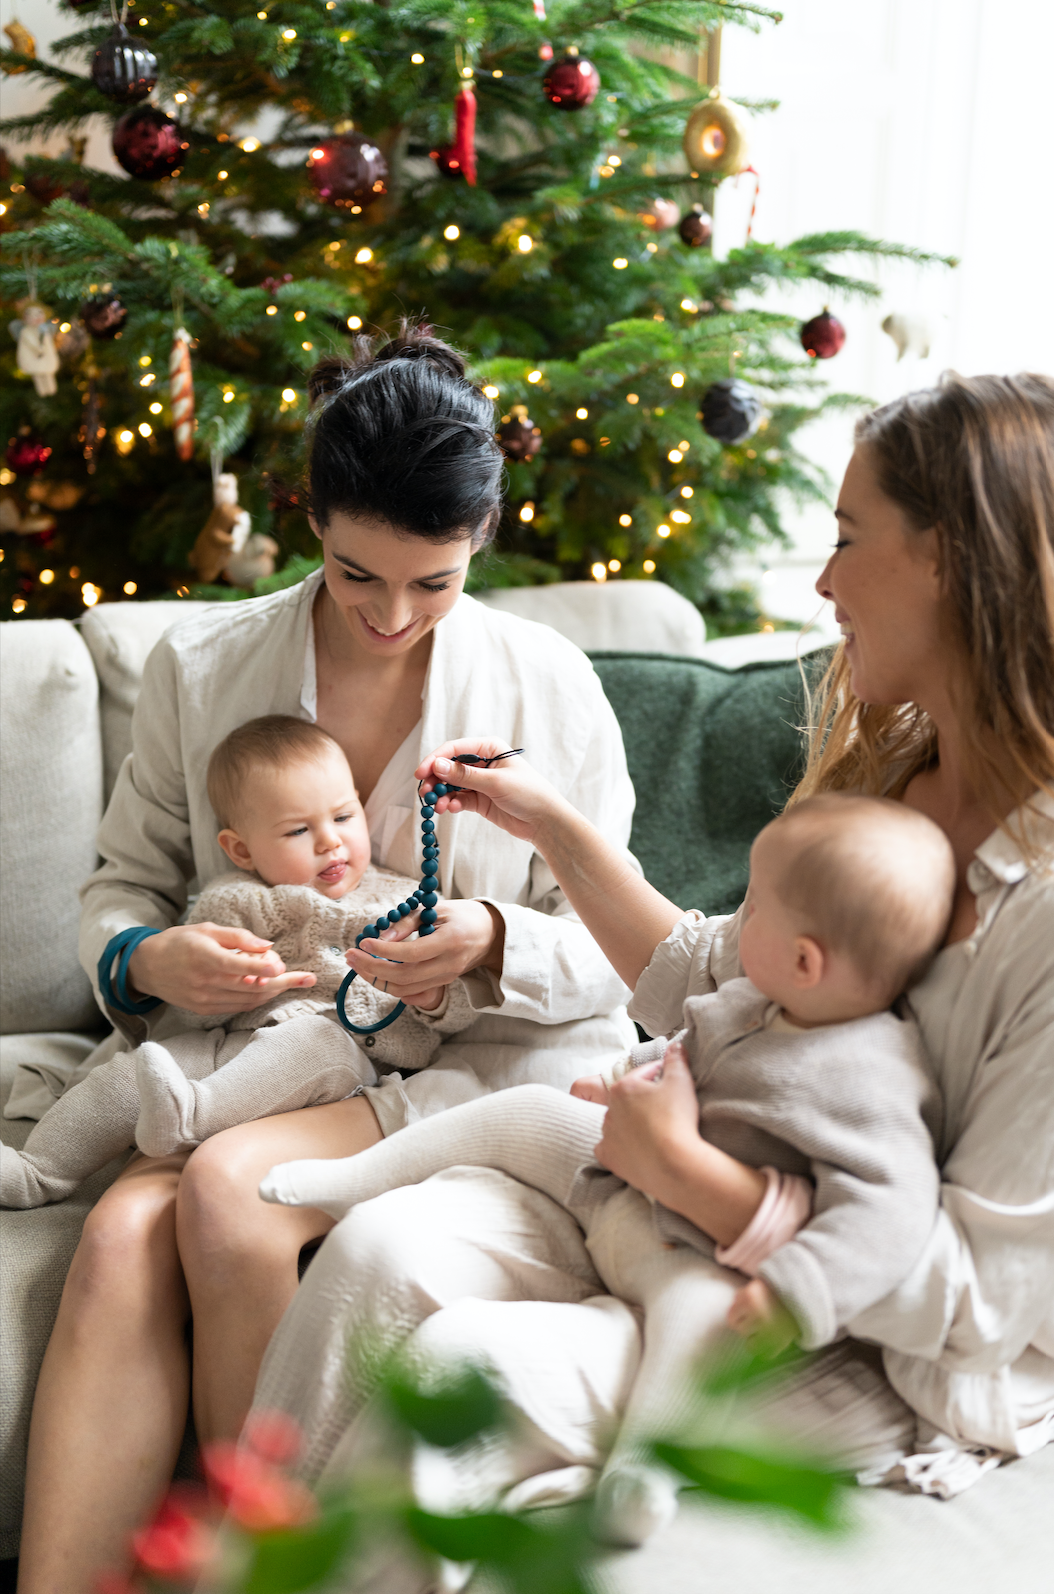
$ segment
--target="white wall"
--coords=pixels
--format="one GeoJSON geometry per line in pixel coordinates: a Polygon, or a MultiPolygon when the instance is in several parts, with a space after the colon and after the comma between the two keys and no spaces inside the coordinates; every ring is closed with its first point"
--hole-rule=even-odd
{"type": "MultiPolygon", "coordinates": [[[[949,366],[964,374],[1030,369],[1054,374],[1054,132],[1049,83],[1054,50],[1054,4],[1046,0],[806,0],[783,0],[784,22],[757,35],[726,27],[722,47],[722,85],[731,96],[780,99],[780,109],[756,118],[752,161],[762,178],[754,234],[780,243],[814,231],[849,228],[960,258],[956,271],[883,265],[875,276],[884,294],[879,304],[831,302],[849,332],[843,352],[821,368],[834,387],[882,401],[933,382],[949,366]],[[926,315],[935,334],[929,359],[898,358],[880,323],[889,310],[926,315]]],[[[795,541],[794,554],[773,556],[761,590],[770,614],[805,619],[816,606],[811,587],[833,538],[833,520],[819,508],[787,516],[795,541]]],[[[838,481],[851,448],[852,421],[847,415],[802,433],[803,443],[838,481]]],[[[743,177],[739,195],[726,183],[718,218],[730,243],[742,242],[752,181],[743,177]]],[[[807,317],[824,307],[821,293],[774,297],[807,317]]]]}

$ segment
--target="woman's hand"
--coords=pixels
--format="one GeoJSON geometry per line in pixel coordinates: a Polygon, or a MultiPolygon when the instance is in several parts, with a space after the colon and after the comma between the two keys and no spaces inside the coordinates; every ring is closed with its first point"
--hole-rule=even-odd
{"type": "Polygon", "coordinates": [[[303,971],[286,971],[283,961],[271,950],[271,944],[245,930],[204,923],[174,927],[142,940],[130,958],[128,976],[133,995],[154,996],[203,1016],[247,1011],[287,989],[312,987],[316,976],[303,971]]]}
{"type": "Polygon", "coordinates": [[[749,1225],[767,1189],[766,1175],[734,1159],[701,1137],[698,1127],[698,1101],[683,1042],[673,1041],[667,1046],[663,1060],[634,1070],[610,1086],[610,1100],[602,1137],[595,1150],[597,1161],[631,1185],[687,1218],[724,1248],[732,1244],[749,1225]]]}
{"type": "Polygon", "coordinates": [[[467,788],[436,803],[437,812],[474,812],[519,839],[537,843],[539,833],[564,811],[574,812],[552,785],[535,771],[521,755],[501,761],[490,769],[455,762],[460,754],[473,754],[487,760],[511,749],[502,741],[464,738],[445,743],[426,759],[415,773],[418,779],[433,784],[449,782],[467,788]]]}
{"type": "Polygon", "coordinates": [[[488,905],[474,900],[439,901],[434,934],[412,941],[405,939],[420,927],[416,913],[383,933],[379,940],[370,940],[346,953],[347,964],[376,988],[409,1003],[424,1006],[437,987],[445,986],[464,974],[484,967],[500,978],[504,947],[504,922],[498,912],[488,905]]]}

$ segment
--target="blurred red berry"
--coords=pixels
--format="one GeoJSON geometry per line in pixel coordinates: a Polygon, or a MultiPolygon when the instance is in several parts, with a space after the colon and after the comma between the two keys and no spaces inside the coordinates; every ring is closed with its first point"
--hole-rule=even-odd
{"type": "Polygon", "coordinates": [[[242,1432],[241,1442],[262,1458],[278,1466],[288,1465],[298,1459],[303,1446],[303,1436],[301,1428],[295,1419],[278,1410],[250,1412],[242,1432]]]}
{"type": "Polygon", "coordinates": [[[147,1572],[166,1577],[197,1577],[210,1561],[216,1539],[212,1529],[170,1496],[163,1504],[153,1522],[148,1526],[132,1535],[132,1550],[138,1564],[147,1572]]]}
{"type": "Polygon", "coordinates": [[[309,1521],[317,1515],[317,1504],[311,1492],[303,1484],[287,1477],[273,1465],[247,1447],[230,1442],[217,1442],[206,1447],[203,1453],[203,1463],[208,1480],[231,1516],[240,1526],[252,1531],[264,1531],[290,1527],[309,1521]]]}

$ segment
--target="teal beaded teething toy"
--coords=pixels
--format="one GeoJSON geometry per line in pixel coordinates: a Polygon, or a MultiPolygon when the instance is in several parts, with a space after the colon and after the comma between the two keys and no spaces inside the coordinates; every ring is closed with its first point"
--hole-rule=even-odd
{"type": "MultiPolygon", "coordinates": [[[[422,879],[419,887],[406,899],[361,932],[355,939],[356,949],[364,940],[379,939],[383,931],[420,909],[420,924],[419,935],[423,937],[434,933],[437,916],[436,910],[439,849],[435,833],[434,808],[439,798],[463,789],[455,785],[440,783],[421,795],[421,827],[423,847],[422,879]]],[[[405,1011],[405,1004],[399,1000],[390,1013],[374,1024],[359,1027],[348,1018],[345,1009],[346,994],[358,971],[351,970],[342,982],[336,996],[337,1016],[342,1026],[351,1033],[368,1035],[378,1032],[393,1023],[405,1011]]],[[[465,764],[481,764],[487,767],[493,762],[522,753],[524,749],[514,749],[486,760],[477,755],[465,754],[458,760],[465,764]]]]}

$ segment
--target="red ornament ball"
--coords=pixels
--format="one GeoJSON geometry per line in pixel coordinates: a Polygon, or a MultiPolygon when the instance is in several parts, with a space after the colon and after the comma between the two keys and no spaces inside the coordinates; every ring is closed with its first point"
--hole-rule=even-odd
{"type": "Polygon", "coordinates": [[[43,439],[27,426],[22,426],[16,436],[9,440],[4,456],[7,466],[19,476],[35,476],[41,473],[52,453],[52,448],[44,443],[43,439]]]}
{"type": "Polygon", "coordinates": [[[147,181],[154,181],[170,176],[180,168],[189,145],[178,122],[154,106],[144,105],[127,112],[114,126],[112,139],[114,155],[124,170],[134,177],[147,181]]]}
{"type": "Polygon", "coordinates": [[[387,163],[380,149],[363,135],[352,132],[320,141],[310,152],[308,163],[309,178],[318,196],[330,205],[359,213],[386,193],[387,163]]]}
{"type": "Polygon", "coordinates": [[[124,23],[117,23],[109,37],[96,49],[92,62],[91,75],[94,85],[107,97],[123,104],[134,104],[148,97],[156,85],[158,74],[158,64],[155,56],[139,39],[130,37],[124,23]]]}
{"type": "Polygon", "coordinates": [[[523,462],[535,458],[542,445],[542,432],[530,419],[525,406],[517,404],[508,415],[504,416],[496,434],[499,445],[507,459],[517,462],[523,462]]]}
{"type": "Polygon", "coordinates": [[[543,79],[543,89],[547,99],[555,107],[571,111],[583,108],[591,104],[596,97],[601,85],[600,75],[593,63],[579,56],[577,49],[568,50],[563,60],[550,66],[543,79]]]}
{"type": "Polygon", "coordinates": [[[846,341],[846,330],[843,324],[825,308],[823,312],[803,325],[801,329],[801,345],[810,357],[818,359],[828,359],[838,354],[846,341]]]}
{"type": "Polygon", "coordinates": [[[430,152],[430,157],[435,163],[441,175],[452,180],[464,180],[464,174],[458,150],[454,145],[440,147],[430,152]]]}
{"type": "Polygon", "coordinates": [[[80,317],[92,337],[101,340],[111,340],[120,336],[128,315],[128,311],[116,294],[107,292],[92,297],[81,306],[80,317]]]}
{"type": "Polygon", "coordinates": [[[679,236],[684,243],[691,248],[706,247],[712,242],[712,219],[705,211],[702,206],[697,204],[682,217],[678,228],[679,236]]]}

